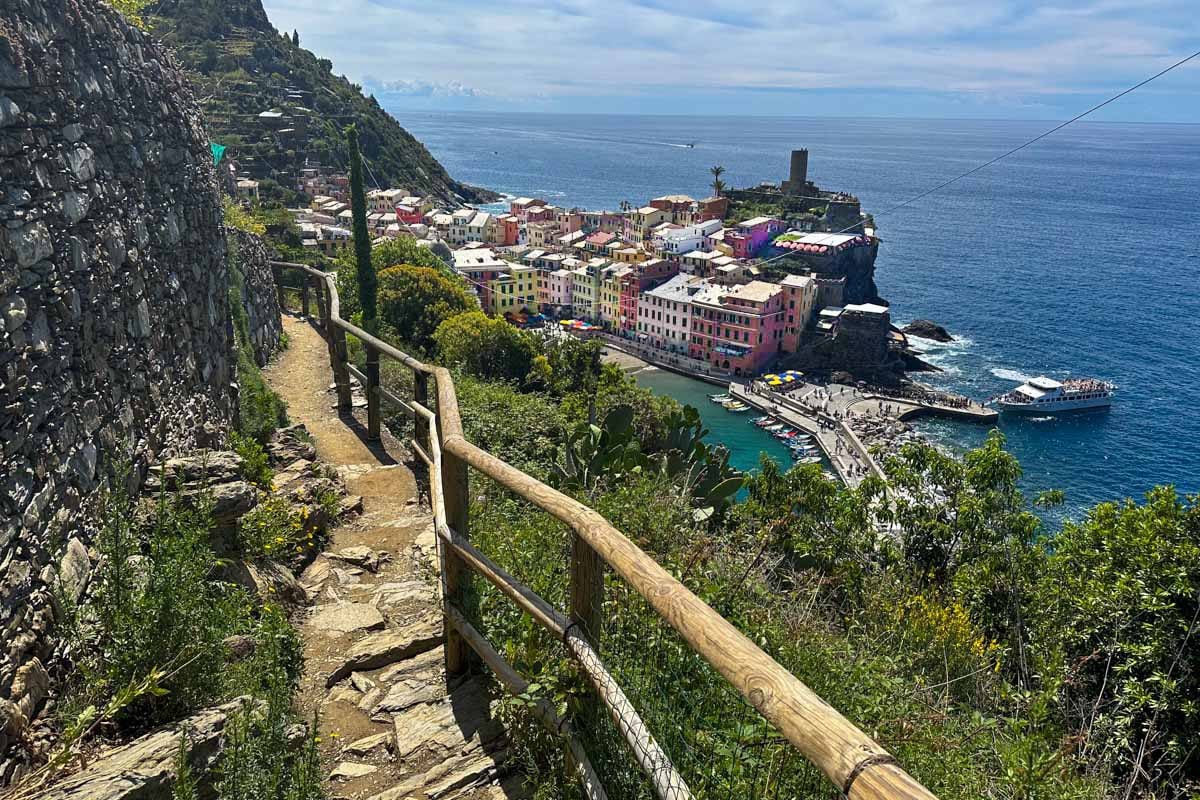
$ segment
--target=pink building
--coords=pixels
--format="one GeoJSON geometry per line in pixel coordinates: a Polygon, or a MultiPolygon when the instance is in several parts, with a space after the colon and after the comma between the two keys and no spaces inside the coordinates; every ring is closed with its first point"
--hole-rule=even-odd
{"type": "Polygon", "coordinates": [[[737,375],[755,375],[762,371],[783,348],[785,329],[784,289],[779,285],[756,280],[735,287],[711,286],[694,297],[691,317],[692,333],[689,345],[690,355],[737,375]]]}
{"type": "Polygon", "coordinates": [[[738,224],[732,231],[726,230],[723,240],[733,248],[733,257],[741,259],[753,258],[768,243],[776,236],[786,231],[786,225],[783,221],[768,217],[756,217],[738,224]]]}
{"type": "Polygon", "coordinates": [[[537,294],[538,302],[542,312],[552,317],[569,315],[572,306],[574,276],[570,270],[564,269],[559,269],[552,272],[539,272],[537,278],[537,294]]]}
{"type": "Polygon", "coordinates": [[[546,205],[546,201],[539,199],[521,197],[511,201],[509,210],[510,214],[516,215],[521,221],[525,221],[530,210],[539,207],[546,205]]]}

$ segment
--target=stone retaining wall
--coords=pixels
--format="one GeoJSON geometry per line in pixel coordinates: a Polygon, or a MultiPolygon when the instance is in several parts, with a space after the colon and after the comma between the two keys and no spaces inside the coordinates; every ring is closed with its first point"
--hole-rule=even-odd
{"type": "Polygon", "coordinates": [[[260,237],[236,229],[227,231],[231,234],[231,249],[234,262],[233,268],[241,274],[241,301],[247,317],[247,334],[258,367],[265,366],[274,352],[279,348],[282,332],[282,323],[275,282],[270,264],[271,256],[265,243],[260,237]]]}
{"type": "MultiPolygon", "coordinates": [[[[223,439],[236,406],[225,243],[211,157],[193,95],[169,56],[112,10],[93,0],[4,0],[0,22],[0,489],[0,753],[23,734],[22,721],[35,715],[47,692],[45,630],[53,619],[50,584],[61,558],[73,574],[87,570],[87,512],[99,486],[126,458],[134,463],[134,483],[152,459],[223,439]]],[[[11,778],[16,761],[0,761],[0,785],[11,778]]]]}

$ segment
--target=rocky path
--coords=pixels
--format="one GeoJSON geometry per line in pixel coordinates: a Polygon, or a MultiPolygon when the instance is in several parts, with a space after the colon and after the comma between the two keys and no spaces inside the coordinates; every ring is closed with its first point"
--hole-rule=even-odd
{"type": "Polygon", "coordinates": [[[337,417],[326,347],[319,334],[302,320],[284,317],[289,346],[267,373],[268,382],[287,402],[292,420],[304,423],[314,438],[319,458],[339,468],[351,494],[362,497],[362,514],[333,531],[329,546],[300,577],[311,604],[301,627],[306,659],[300,699],[307,713],[319,712],[322,758],[328,769],[330,797],[375,800],[497,798],[518,796],[519,781],[505,770],[507,743],[503,728],[491,718],[489,699],[479,678],[457,679],[447,686],[443,668],[442,631],[437,602],[432,516],[418,502],[417,486],[398,442],[386,439],[382,447],[366,445],[359,435],[363,430],[337,417]]]}

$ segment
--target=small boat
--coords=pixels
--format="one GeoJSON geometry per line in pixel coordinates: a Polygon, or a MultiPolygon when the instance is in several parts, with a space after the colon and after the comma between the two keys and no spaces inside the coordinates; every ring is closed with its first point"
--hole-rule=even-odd
{"type": "Polygon", "coordinates": [[[750,407],[743,403],[736,402],[727,404],[724,406],[726,410],[735,413],[743,413],[749,411],[750,407]]]}
{"type": "Polygon", "coordinates": [[[756,426],[762,427],[770,423],[772,418],[768,416],[761,416],[751,420],[756,426]]]}
{"type": "Polygon", "coordinates": [[[1028,381],[1015,389],[992,400],[1002,411],[1029,414],[1051,414],[1069,411],[1105,408],[1111,406],[1115,385],[1096,379],[1069,379],[1061,382],[1040,375],[1028,381]]]}
{"type": "Polygon", "coordinates": [[[721,404],[729,402],[734,399],[727,393],[725,394],[714,394],[707,397],[714,403],[721,404]]]}
{"type": "Polygon", "coordinates": [[[776,439],[785,440],[790,439],[798,434],[795,430],[786,429],[773,434],[776,439]]]}
{"type": "Polygon", "coordinates": [[[820,457],[814,456],[802,456],[798,454],[794,454],[793,458],[796,463],[809,464],[819,463],[821,461],[820,457]]]}
{"type": "Polygon", "coordinates": [[[772,434],[781,430],[786,426],[780,423],[776,423],[771,425],[764,427],[764,431],[772,434]]]}

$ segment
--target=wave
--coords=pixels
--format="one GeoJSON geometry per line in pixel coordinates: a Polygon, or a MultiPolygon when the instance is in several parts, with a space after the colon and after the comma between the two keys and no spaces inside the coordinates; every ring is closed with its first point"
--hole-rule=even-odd
{"type": "Polygon", "coordinates": [[[1005,368],[993,368],[989,371],[992,375],[1000,379],[1022,383],[1029,381],[1033,376],[1028,375],[1018,370],[1005,368]]]}
{"type": "Polygon", "coordinates": [[[926,352],[949,351],[958,351],[968,349],[974,345],[974,341],[969,338],[956,336],[954,340],[949,342],[942,342],[917,336],[912,334],[904,334],[908,339],[913,341],[916,346],[926,352]]]}

